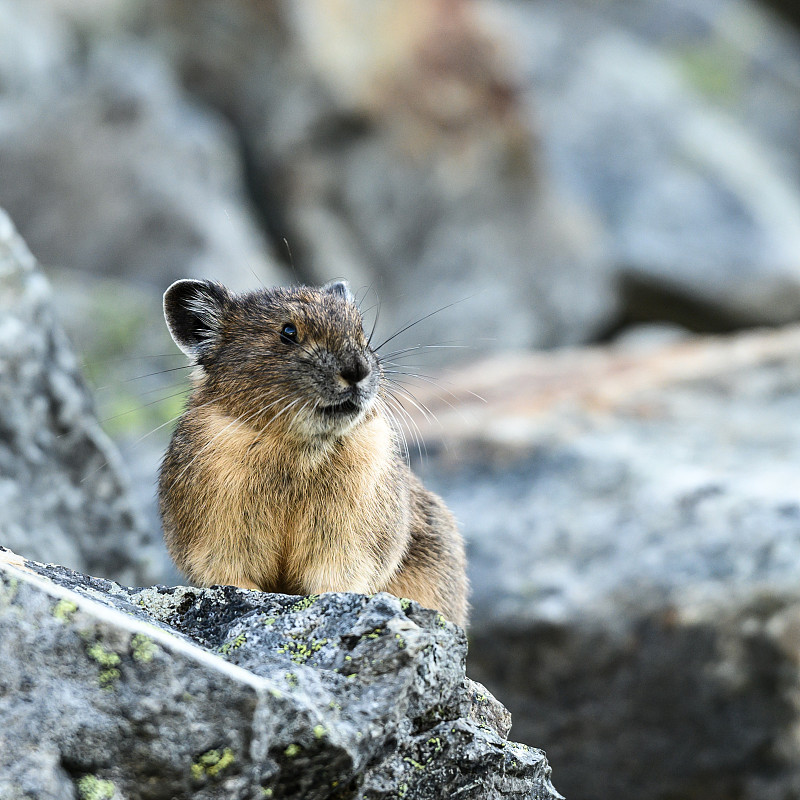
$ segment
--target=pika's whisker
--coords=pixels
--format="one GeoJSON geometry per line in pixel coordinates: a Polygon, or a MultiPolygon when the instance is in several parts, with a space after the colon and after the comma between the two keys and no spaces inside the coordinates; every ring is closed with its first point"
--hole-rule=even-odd
{"type": "Polygon", "coordinates": [[[434,344],[430,345],[420,344],[397,350],[390,353],[381,355],[380,359],[382,363],[386,363],[388,359],[396,358],[423,350],[428,349],[470,349],[470,345],[441,343],[443,344],[434,344]]]}
{"type": "Polygon", "coordinates": [[[389,342],[406,331],[426,320],[443,311],[453,307],[472,298],[466,297],[441,307],[406,325],[383,341],[381,344],[374,348],[376,353],[389,342]]]}
{"type": "Polygon", "coordinates": [[[392,399],[390,401],[387,397],[387,402],[390,402],[395,410],[404,417],[407,423],[409,432],[412,435],[421,459],[427,456],[427,448],[425,444],[420,430],[416,422],[408,411],[403,405],[402,400],[395,395],[389,389],[388,393],[392,399]],[[423,457],[423,449],[425,452],[423,457]]]}
{"type": "MultiPolygon", "coordinates": [[[[402,375],[408,378],[418,380],[431,385],[441,393],[446,393],[456,401],[460,399],[454,392],[441,385],[444,381],[441,379],[434,379],[433,377],[416,373],[410,373],[402,371],[386,371],[386,374],[402,375]]],[[[440,394],[438,399],[454,410],[458,410],[453,404],[440,394]]],[[[464,392],[483,402],[487,402],[483,398],[467,389],[463,389],[464,392]]],[[[389,380],[396,385],[406,385],[406,383],[395,378],[389,380]]]]}
{"type": "Polygon", "coordinates": [[[101,420],[100,423],[104,424],[120,418],[132,413],[138,412],[139,410],[177,397],[184,396],[187,392],[191,391],[191,387],[188,386],[176,393],[143,404],[139,404],[135,407],[126,411],[101,420]]]}
{"type": "Polygon", "coordinates": [[[405,432],[403,426],[397,418],[393,410],[384,398],[378,397],[376,401],[380,408],[388,417],[391,427],[399,438],[399,442],[402,446],[402,454],[406,464],[410,463],[410,458],[408,444],[405,432]]]}
{"type": "Polygon", "coordinates": [[[408,389],[408,388],[395,381],[389,381],[396,389],[397,391],[401,392],[406,399],[420,412],[427,421],[433,420],[439,423],[439,422],[434,413],[423,403],[416,398],[408,389]]]}

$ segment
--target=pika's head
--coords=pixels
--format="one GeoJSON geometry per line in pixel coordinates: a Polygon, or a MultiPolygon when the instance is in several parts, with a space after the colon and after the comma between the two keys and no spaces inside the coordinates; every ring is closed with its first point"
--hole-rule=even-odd
{"type": "Polygon", "coordinates": [[[299,437],[327,437],[341,435],[365,419],[374,408],[381,381],[380,365],[365,335],[361,314],[346,283],[338,280],[319,288],[304,287],[266,289],[238,295],[211,281],[179,280],[164,293],[164,311],[167,325],[176,344],[196,365],[194,377],[200,402],[214,404],[253,429],[290,431],[299,437]]]}

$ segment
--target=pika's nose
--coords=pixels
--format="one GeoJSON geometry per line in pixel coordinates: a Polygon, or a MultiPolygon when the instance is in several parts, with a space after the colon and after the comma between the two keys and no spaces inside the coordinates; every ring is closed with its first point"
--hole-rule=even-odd
{"type": "Polygon", "coordinates": [[[371,369],[368,363],[363,358],[356,358],[340,370],[340,375],[343,380],[352,386],[354,386],[362,381],[370,375],[371,369]]]}

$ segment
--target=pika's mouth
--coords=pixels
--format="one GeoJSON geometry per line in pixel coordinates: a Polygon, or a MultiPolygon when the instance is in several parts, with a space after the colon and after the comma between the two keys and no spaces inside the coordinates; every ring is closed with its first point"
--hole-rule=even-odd
{"type": "Polygon", "coordinates": [[[349,398],[341,403],[320,407],[316,410],[322,415],[328,417],[336,417],[351,416],[356,414],[361,411],[361,406],[349,398]]]}

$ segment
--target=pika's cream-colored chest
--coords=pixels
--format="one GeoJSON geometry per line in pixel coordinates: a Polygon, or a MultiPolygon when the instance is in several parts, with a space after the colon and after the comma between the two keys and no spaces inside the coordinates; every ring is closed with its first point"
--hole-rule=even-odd
{"type": "Polygon", "coordinates": [[[248,588],[303,593],[344,590],[370,592],[382,586],[393,566],[377,564],[372,541],[375,532],[393,518],[395,500],[387,490],[387,470],[391,456],[391,433],[381,424],[365,424],[347,444],[325,452],[287,453],[280,443],[255,440],[253,430],[235,426],[222,414],[208,414],[205,427],[213,447],[198,460],[197,475],[203,488],[196,524],[198,545],[189,556],[187,566],[195,579],[203,583],[228,583],[248,588]]]}

